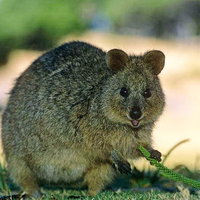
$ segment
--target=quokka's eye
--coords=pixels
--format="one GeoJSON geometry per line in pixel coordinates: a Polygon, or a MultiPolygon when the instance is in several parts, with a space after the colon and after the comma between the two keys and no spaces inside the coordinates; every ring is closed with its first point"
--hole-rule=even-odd
{"type": "Polygon", "coordinates": [[[124,87],[122,87],[120,91],[120,95],[124,97],[128,97],[129,95],[129,94],[128,90],[124,87]]]}
{"type": "Polygon", "coordinates": [[[151,97],[151,90],[150,89],[146,89],[143,94],[144,97],[147,98],[151,97]]]}

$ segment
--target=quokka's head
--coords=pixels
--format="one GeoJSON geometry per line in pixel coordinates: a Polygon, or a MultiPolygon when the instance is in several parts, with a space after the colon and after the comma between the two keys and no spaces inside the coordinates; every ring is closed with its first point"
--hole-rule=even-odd
{"type": "Polygon", "coordinates": [[[146,52],[143,56],[129,56],[123,51],[119,49],[113,49],[108,51],[106,55],[106,60],[108,67],[113,71],[113,76],[107,81],[105,87],[104,85],[103,92],[101,98],[101,105],[104,113],[107,118],[112,121],[118,123],[126,124],[131,126],[134,128],[139,128],[148,124],[151,124],[155,122],[161,114],[165,103],[164,99],[164,95],[159,81],[158,75],[162,70],[164,66],[165,58],[164,54],[160,51],[156,50],[146,52]]]}

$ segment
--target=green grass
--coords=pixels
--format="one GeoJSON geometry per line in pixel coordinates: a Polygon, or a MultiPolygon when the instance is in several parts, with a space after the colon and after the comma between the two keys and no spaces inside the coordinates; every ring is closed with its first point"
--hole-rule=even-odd
{"type": "Polygon", "coordinates": [[[72,195],[79,196],[84,196],[83,198],[79,198],[79,199],[90,200],[124,200],[122,199],[131,200],[172,200],[172,199],[176,200],[180,199],[185,200],[187,199],[196,200],[200,198],[200,196],[188,195],[180,192],[178,193],[171,193],[154,191],[144,192],[136,192],[132,190],[113,192],[115,191],[105,191],[101,193],[95,197],[87,197],[85,191],[67,191],[63,190],[65,191],[58,191],[48,192],[46,193],[46,197],[43,199],[50,200],[55,199],[60,200],[71,199],[73,198],[68,198],[72,195]]]}
{"type": "MultiPolygon", "coordinates": [[[[42,192],[45,196],[41,199],[48,200],[62,200],[69,199],[100,200],[124,200],[122,199],[131,200],[180,200],[196,200],[200,199],[200,193],[196,190],[190,189],[183,186],[178,186],[178,190],[175,183],[168,180],[164,178],[159,176],[159,174],[154,171],[138,171],[136,168],[134,171],[134,176],[122,176],[117,179],[115,183],[112,184],[109,189],[104,190],[100,194],[95,197],[88,197],[85,189],[80,190],[64,189],[55,188],[47,189],[42,188],[42,192]],[[168,191],[174,191],[172,192],[166,192],[168,191]]],[[[5,196],[11,194],[19,194],[20,191],[18,187],[9,179],[8,174],[5,168],[0,164],[0,195],[5,196]]],[[[194,176],[196,176],[195,173],[190,172],[194,176]]],[[[186,173],[186,169],[184,172],[186,173]]]]}
{"type": "Polygon", "coordinates": [[[44,190],[43,189],[44,196],[41,200],[58,200],[73,199],[94,200],[125,200],[123,199],[130,200],[198,200],[200,199],[200,195],[190,195],[186,189],[186,192],[175,192],[177,193],[162,192],[153,190],[144,192],[144,191],[139,192],[129,189],[131,190],[119,191],[115,191],[117,192],[111,191],[104,191],[99,194],[95,197],[88,197],[86,191],[84,190],[64,190],[60,191],[60,190],[55,191],[48,190],[50,191],[44,190]]]}

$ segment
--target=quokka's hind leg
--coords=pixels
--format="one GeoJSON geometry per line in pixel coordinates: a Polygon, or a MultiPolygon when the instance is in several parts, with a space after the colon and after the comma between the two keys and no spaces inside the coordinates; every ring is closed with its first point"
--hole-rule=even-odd
{"type": "Polygon", "coordinates": [[[34,174],[24,161],[20,159],[15,159],[9,162],[8,163],[8,169],[10,173],[11,177],[17,185],[19,185],[23,191],[24,191],[27,196],[36,198],[40,198],[42,195],[39,188],[36,177],[35,178],[34,174]]]}
{"type": "Polygon", "coordinates": [[[90,196],[94,196],[98,194],[101,190],[105,188],[105,186],[112,182],[112,181],[114,178],[116,173],[112,166],[109,164],[104,164],[106,163],[97,165],[90,169],[88,171],[86,174],[84,180],[86,184],[87,182],[88,188],[88,193],[90,196]]]}

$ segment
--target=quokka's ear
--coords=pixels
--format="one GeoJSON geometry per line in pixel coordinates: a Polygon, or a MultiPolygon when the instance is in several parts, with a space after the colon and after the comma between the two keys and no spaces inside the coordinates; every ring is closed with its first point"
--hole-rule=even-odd
{"type": "Polygon", "coordinates": [[[158,50],[154,50],[150,51],[144,54],[144,60],[152,69],[152,71],[154,75],[158,75],[161,72],[164,67],[165,61],[165,56],[163,52],[158,50]]]}
{"type": "Polygon", "coordinates": [[[124,69],[128,63],[129,59],[128,55],[123,51],[119,49],[112,49],[108,51],[106,55],[106,61],[109,68],[111,68],[112,71],[117,72],[124,69]]]}

